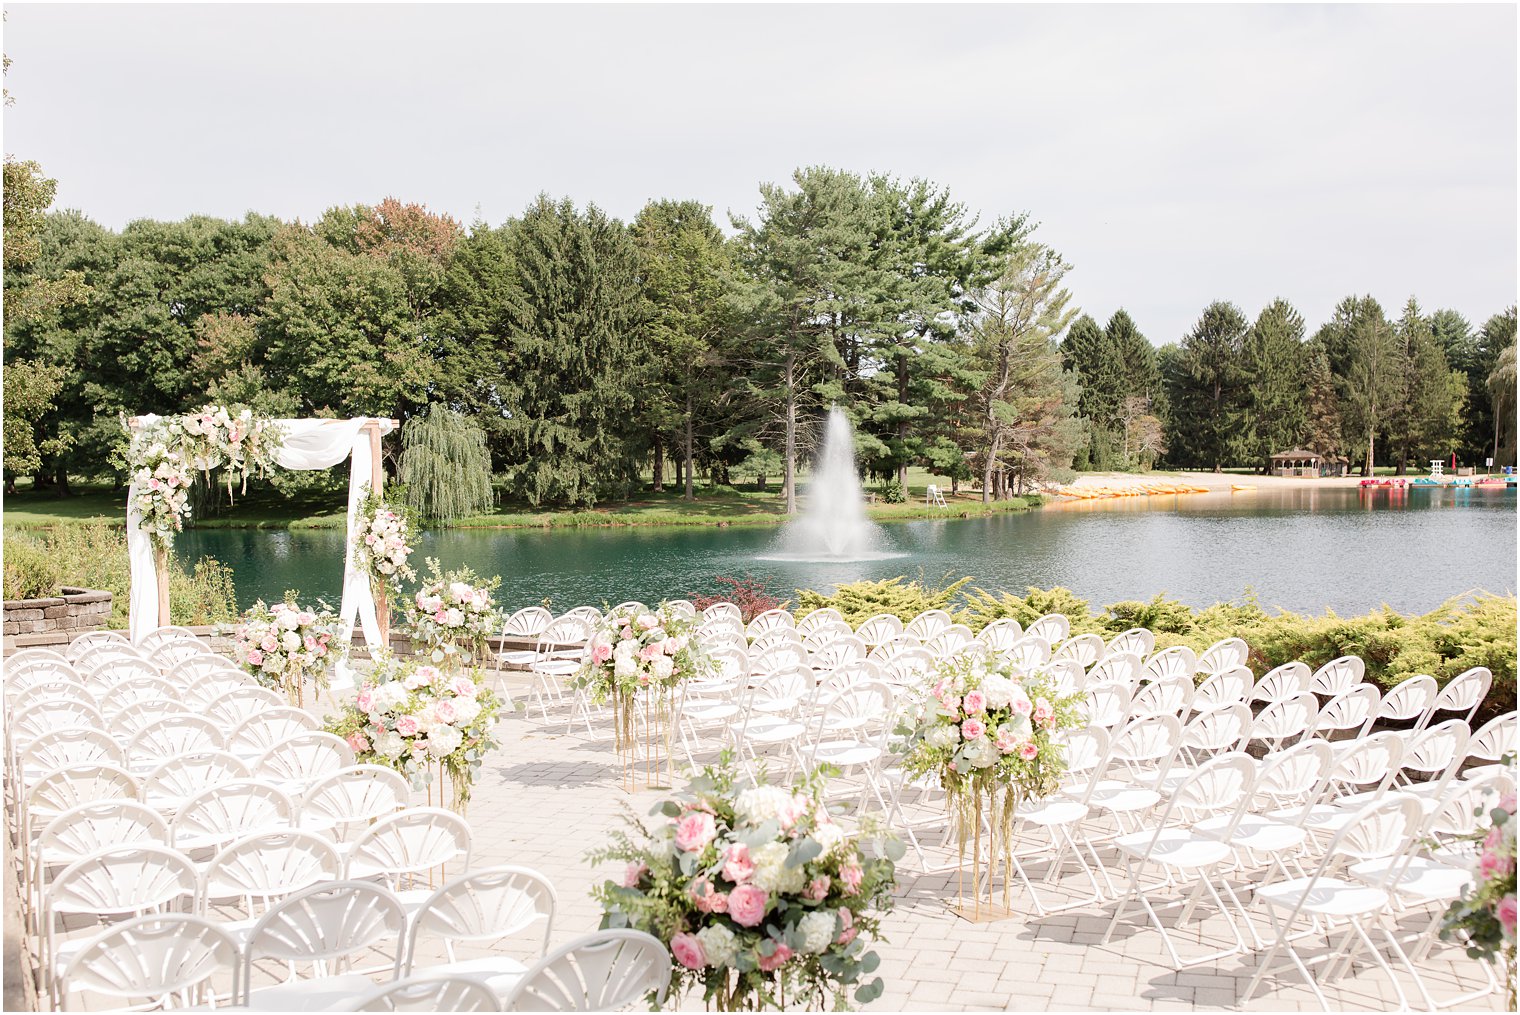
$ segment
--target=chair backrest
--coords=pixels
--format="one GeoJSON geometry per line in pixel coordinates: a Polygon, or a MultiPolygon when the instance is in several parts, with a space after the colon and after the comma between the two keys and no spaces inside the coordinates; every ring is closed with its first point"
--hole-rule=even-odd
{"type": "Polygon", "coordinates": [[[740,679],[748,674],[749,668],[748,653],[737,645],[726,645],[707,649],[707,655],[713,666],[712,679],[731,680],[740,679]]]}
{"type": "Polygon", "coordinates": [[[811,651],[815,651],[835,640],[842,637],[847,637],[859,642],[849,625],[841,621],[818,624],[802,636],[804,646],[811,651]]]}
{"type": "Polygon", "coordinates": [[[157,1001],[169,995],[187,996],[190,1003],[198,1001],[214,976],[226,969],[232,973],[232,996],[238,996],[239,950],[237,939],[224,928],[202,917],[177,912],[138,917],[115,925],[89,939],[69,957],[58,980],[64,991],[97,993],[124,1000],[157,1001]]]}
{"type": "MultiPolygon", "coordinates": [[[[1106,646],[1102,638],[1095,634],[1087,633],[1069,638],[1056,644],[1052,656],[1052,660],[1074,660],[1086,669],[1093,666],[1103,655],[1106,646]]],[[[1035,627],[1031,627],[1027,633],[1038,637],[1035,627]]]]}
{"type": "Polygon", "coordinates": [[[1086,711],[1090,725],[1102,728],[1112,728],[1124,722],[1130,712],[1132,693],[1128,685],[1121,683],[1105,683],[1094,686],[1089,685],[1085,691],[1087,702],[1086,711]]]}
{"type": "Polygon", "coordinates": [[[54,769],[85,764],[103,764],[120,765],[123,760],[123,753],[119,744],[104,730],[81,727],[74,727],[43,734],[22,749],[20,759],[23,773],[34,770],[44,772],[54,769]]]}
{"type": "Polygon", "coordinates": [[[217,663],[223,661],[207,645],[194,636],[167,641],[153,648],[149,654],[149,660],[162,672],[166,673],[176,668],[181,662],[198,659],[205,659],[217,663]]]}
{"type": "Polygon", "coordinates": [[[553,620],[538,636],[537,650],[540,655],[551,654],[557,649],[561,649],[566,646],[578,645],[587,641],[593,636],[596,622],[587,620],[582,616],[574,616],[567,614],[553,620]]]}
{"type": "Polygon", "coordinates": [[[1000,652],[1009,648],[1023,636],[1023,629],[1016,619],[1004,617],[990,622],[977,633],[976,639],[987,646],[995,652],[1000,652]]]}
{"type": "Polygon", "coordinates": [[[915,683],[933,668],[936,660],[923,648],[909,648],[892,655],[880,663],[881,676],[884,681],[901,686],[908,686],[915,683]]]}
{"type": "Polygon", "coordinates": [[[867,654],[867,648],[861,640],[853,635],[842,635],[833,639],[812,653],[812,665],[819,670],[834,669],[865,661],[867,654]]]}
{"type": "Polygon", "coordinates": [[[207,788],[186,799],[176,810],[170,827],[174,846],[183,849],[206,844],[222,844],[250,835],[290,826],[295,822],[296,808],[288,794],[272,784],[256,779],[234,779],[207,788]]]}
{"type": "Polygon", "coordinates": [[[830,693],[827,702],[819,712],[815,728],[827,732],[820,735],[820,740],[846,733],[859,740],[870,740],[878,733],[892,714],[893,694],[889,685],[879,681],[865,680],[851,683],[830,693]]]}
{"type": "Polygon", "coordinates": [[[955,622],[948,612],[938,609],[929,609],[920,613],[904,625],[904,633],[911,635],[927,643],[931,638],[955,622]]]}
{"type": "Polygon", "coordinates": [[[1443,778],[1455,773],[1462,760],[1472,733],[1466,721],[1461,719],[1451,719],[1416,733],[1407,742],[1399,765],[1404,773],[1416,772],[1428,778],[1443,778]]]}
{"type": "Polygon", "coordinates": [[[1016,669],[1026,672],[1030,672],[1048,663],[1053,658],[1049,643],[1039,636],[1027,633],[999,654],[1016,669]]]}
{"type": "Polygon", "coordinates": [[[320,731],[306,731],[279,742],[259,757],[253,768],[260,777],[289,782],[308,784],[354,764],[354,750],[347,742],[333,734],[320,731]]]}
{"type": "Polygon", "coordinates": [[[1197,658],[1192,649],[1185,646],[1174,646],[1162,650],[1151,656],[1142,667],[1141,680],[1158,681],[1182,677],[1191,680],[1197,669],[1197,658]]]}
{"type": "Polygon", "coordinates": [[[1401,682],[1383,695],[1374,718],[1400,721],[1416,719],[1424,715],[1437,694],[1437,683],[1433,677],[1426,675],[1415,675],[1401,682]]]}
{"type": "Polygon", "coordinates": [[[1475,732],[1468,742],[1467,751],[1469,757],[1480,760],[1494,762],[1498,761],[1506,754],[1514,751],[1517,723],[1517,713],[1512,711],[1491,719],[1475,732]]]}
{"type": "Polygon", "coordinates": [[[1362,682],[1365,670],[1365,664],[1361,658],[1353,655],[1336,658],[1320,667],[1311,677],[1310,690],[1320,695],[1335,696],[1350,690],[1362,682]]]}
{"type": "Polygon", "coordinates": [[[1058,693],[1063,696],[1071,696],[1079,693],[1085,688],[1087,679],[1086,671],[1080,663],[1072,658],[1063,660],[1052,660],[1040,668],[1040,673],[1055,683],[1058,693]]]}
{"type": "Polygon", "coordinates": [[[560,619],[568,618],[577,619],[593,627],[600,623],[603,615],[601,610],[591,606],[580,606],[567,611],[560,619]]]}
{"type": "Polygon", "coordinates": [[[1227,669],[1246,665],[1249,657],[1249,647],[1241,638],[1230,637],[1213,644],[1198,658],[1196,672],[1211,674],[1227,669]]]}
{"type": "Polygon", "coordinates": [[[1087,683],[1089,687],[1102,683],[1117,683],[1132,687],[1137,683],[1141,667],[1140,657],[1132,653],[1115,653],[1102,658],[1088,671],[1087,683]]]}
{"type": "MultiPolygon", "coordinates": [[[[1166,804],[1151,844],[1162,835],[1166,825],[1177,823],[1192,824],[1226,812],[1232,812],[1234,823],[1246,812],[1242,805],[1249,802],[1257,773],[1256,763],[1249,755],[1241,752],[1227,752],[1206,760],[1176,786],[1166,804]]],[[[1233,823],[1225,828],[1226,838],[1233,830],[1233,823]]]]}
{"type": "Polygon", "coordinates": [[[250,930],[244,946],[244,1006],[249,1006],[248,975],[254,962],[264,958],[288,962],[309,962],[346,959],[391,938],[396,940],[392,976],[399,973],[402,960],[400,938],[407,918],[402,904],[390,890],[373,882],[346,880],[315,885],[288,896],[276,903],[250,930]]]}
{"type": "MultiPolygon", "coordinates": [[[[925,644],[925,649],[931,653],[941,657],[947,657],[955,654],[976,640],[969,627],[961,624],[951,624],[933,635],[925,644]]],[[[986,641],[978,643],[986,646],[986,641]]]]}
{"type": "Polygon", "coordinates": [[[339,876],[342,860],[338,848],[330,841],[314,833],[288,829],[255,834],[238,839],[219,851],[202,871],[199,886],[200,907],[204,913],[218,900],[245,899],[266,903],[320,883],[331,883],[339,876]]]}
{"type": "Polygon", "coordinates": [[[1424,720],[1428,723],[1432,717],[1443,711],[1466,712],[1465,718],[1470,721],[1487,694],[1492,682],[1492,674],[1488,668],[1480,666],[1468,670],[1451,679],[1440,691],[1432,702],[1424,720]]]}
{"type": "Polygon", "coordinates": [[[1311,739],[1268,755],[1260,764],[1255,785],[1256,808],[1263,811],[1274,811],[1301,805],[1307,808],[1315,802],[1334,762],[1334,752],[1329,743],[1318,739],[1311,739]]]}
{"type": "Polygon", "coordinates": [[[1491,771],[1470,779],[1452,781],[1428,817],[1425,828],[1427,834],[1445,839],[1463,840],[1472,837],[1488,825],[1492,808],[1505,797],[1515,792],[1515,782],[1511,773],[1503,771],[1491,771]]]}
{"type": "Polygon", "coordinates": [[[142,700],[178,697],[178,688],[168,680],[155,674],[151,676],[134,676],[112,684],[100,700],[100,709],[109,719],[129,705],[142,700]]]}
{"type": "Polygon", "coordinates": [[[1364,683],[1336,695],[1324,704],[1315,723],[1314,734],[1327,736],[1335,732],[1350,730],[1367,731],[1372,724],[1380,702],[1380,693],[1375,685],[1364,683]]]}
{"type": "Polygon", "coordinates": [[[351,878],[380,876],[393,877],[424,872],[457,861],[467,868],[471,847],[470,827],[458,814],[439,808],[412,808],[378,820],[361,834],[350,847],[346,855],[345,876],[351,878]]]}
{"type": "Polygon", "coordinates": [[[6,736],[17,750],[23,749],[47,734],[69,728],[106,730],[109,724],[99,710],[88,700],[71,696],[46,699],[15,709],[7,718],[6,736]]]}
{"type": "Polygon", "coordinates": [[[1300,661],[1292,661],[1275,667],[1267,672],[1253,687],[1250,698],[1251,702],[1264,702],[1268,703],[1284,700],[1308,691],[1312,675],[1308,666],[1300,661]]]}
{"type": "Polygon", "coordinates": [[[410,788],[405,778],[393,769],[373,764],[363,764],[349,767],[317,780],[307,790],[300,802],[300,821],[303,826],[330,828],[338,832],[350,825],[357,826],[399,811],[409,805],[410,788]]]}
{"type": "Polygon", "coordinates": [[[1312,693],[1305,691],[1287,698],[1272,702],[1256,714],[1251,733],[1252,740],[1267,740],[1278,744],[1288,738],[1301,736],[1314,728],[1319,712],[1318,701],[1312,693]]]}
{"type": "Polygon", "coordinates": [[[746,636],[753,638],[769,630],[780,627],[795,628],[795,621],[790,612],[782,609],[771,609],[756,615],[746,626],[746,636]]]}
{"type": "Polygon", "coordinates": [[[761,674],[774,672],[806,664],[811,655],[799,643],[773,642],[757,650],[752,650],[749,656],[749,666],[751,674],[761,674]]]}
{"type": "Polygon", "coordinates": [[[225,745],[224,735],[219,725],[204,717],[191,714],[179,714],[167,716],[149,723],[133,735],[126,749],[126,757],[131,761],[141,760],[145,766],[191,753],[221,750],[225,745]]]}
{"type": "Polygon", "coordinates": [[[141,780],[140,798],[151,807],[177,807],[180,803],[210,787],[251,776],[249,764],[229,753],[220,751],[209,751],[184,756],[165,761],[141,780]]]}
{"type": "Polygon", "coordinates": [[[697,611],[693,603],[686,599],[674,599],[663,602],[661,606],[674,616],[690,620],[697,616],[697,611]]]}
{"type": "Polygon", "coordinates": [[[245,685],[228,691],[208,703],[204,708],[203,713],[223,728],[230,730],[235,728],[250,717],[270,708],[288,705],[288,701],[283,696],[268,688],[245,685]]]}
{"type": "Polygon", "coordinates": [[[109,847],[87,855],[66,867],[44,890],[44,907],[53,913],[92,914],[99,916],[138,914],[150,909],[177,904],[194,897],[198,875],[195,865],[181,853],[165,846],[149,844],[130,844],[109,847]]]}
{"type": "Polygon", "coordinates": [[[703,619],[724,619],[742,624],[742,612],[737,605],[730,602],[720,601],[709,606],[702,610],[703,619]]]}
{"type": "Polygon", "coordinates": [[[604,930],[577,939],[547,955],[528,970],[505,996],[502,1009],[513,1011],[611,1011],[625,1008],[651,994],[656,1007],[664,1001],[670,980],[670,955],[664,945],[652,935],[632,930],[604,930]]]}
{"type": "Polygon", "coordinates": [[[1126,630],[1108,641],[1106,647],[1106,654],[1131,653],[1143,660],[1149,657],[1154,650],[1154,634],[1150,630],[1138,627],[1126,630]]]}
{"type": "Polygon", "coordinates": [[[1043,638],[1050,644],[1055,644],[1063,642],[1068,638],[1070,630],[1070,621],[1066,616],[1059,614],[1048,614],[1042,616],[1026,628],[1025,633],[1043,638]]]}
{"type": "Polygon", "coordinates": [[[517,935],[542,924],[539,954],[547,952],[558,898],[552,885],[543,875],[525,867],[499,866],[469,872],[446,883],[424,901],[411,918],[408,949],[408,972],[415,961],[418,937],[424,935],[453,942],[486,943],[517,935]]]}
{"type": "Polygon", "coordinates": [[[37,838],[35,849],[39,860],[54,862],[51,858],[61,856],[76,859],[109,848],[140,844],[166,846],[171,845],[168,825],[157,811],[133,800],[111,799],[85,803],[65,811],[47,823],[37,838]]]}
{"type": "Polygon", "coordinates": [[[501,1000],[488,983],[464,973],[440,975],[410,977],[390,982],[359,995],[346,1010],[366,1012],[501,1012],[501,1000]]]}
{"type": "Polygon", "coordinates": [[[247,683],[254,678],[228,659],[209,652],[202,654],[196,654],[179,660],[165,670],[166,678],[180,686],[190,688],[212,677],[220,677],[227,681],[236,680],[239,685],[247,683]]]}
{"type": "Polygon", "coordinates": [[[137,701],[115,714],[109,724],[110,732],[119,739],[129,742],[139,731],[160,720],[173,716],[190,714],[187,703],[179,699],[160,698],[137,701]]]}
{"type": "Polygon", "coordinates": [[[883,613],[871,616],[856,629],[856,636],[873,648],[889,641],[903,633],[904,625],[896,615],[883,613]]]}
{"type": "Polygon", "coordinates": [[[136,639],[136,645],[141,651],[149,652],[164,644],[183,639],[196,639],[195,633],[186,627],[173,625],[163,625],[147,632],[140,638],[136,639]]]}
{"type": "Polygon", "coordinates": [[[1146,771],[1154,772],[1157,778],[1164,776],[1181,743],[1181,723],[1176,715],[1152,715],[1132,720],[1111,735],[1108,756],[1104,768],[1110,770],[1128,769],[1132,773],[1146,771]]]}
{"type": "Polygon", "coordinates": [[[1142,685],[1133,695],[1131,706],[1131,715],[1161,714],[1182,715],[1188,710],[1195,694],[1195,687],[1190,676],[1182,676],[1142,685]]]}
{"type": "Polygon", "coordinates": [[[1361,738],[1353,742],[1338,754],[1326,778],[1326,791],[1331,797],[1362,791],[1380,793],[1390,785],[1398,771],[1404,749],[1403,741],[1396,732],[1389,731],[1361,738]]]}
{"type": "Polygon", "coordinates": [[[92,654],[99,649],[110,646],[132,649],[130,641],[122,632],[111,630],[103,630],[84,633],[77,636],[65,647],[64,654],[71,662],[92,654]]]}
{"type": "Polygon", "coordinates": [[[1198,713],[1185,725],[1183,732],[1183,746],[1187,751],[1211,753],[1240,750],[1245,744],[1253,718],[1249,707],[1241,701],[1214,709],[1198,713]]]}
{"type": "Polygon", "coordinates": [[[1204,711],[1237,703],[1244,703],[1251,694],[1254,686],[1254,679],[1250,670],[1242,666],[1220,670],[1206,677],[1197,687],[1192,706],[1196,711],[1204,711]]]}
{"type": "Polygon", "coordinates": [[[553,621],[553,614],[543,606],[532,606],[520,609],[511,614],[505,622],[502,633],[503,637],[535,638],[553,621]]]}
{"type": "Polygon", "coordinates": [[[37,647],[18,650],[3,660],[6,683],[17,673],[22,671],[29,665],[35,663],[61,663],[67,665],[72,672],[72,665],[68,657],[62,652],[51,649],[37,647]]]}
{"type": "Polygon", "coordinates": [[[113,688],[121,684],[140,679],[151,680],[163,680],[156,666],[149,660],[133,656],[123,656],[107,659],[99,665],[85,670],[90,664],[90,660],[82,660],[78,665],[79,671],[92,686],[107,688],[113,688]]]}
{"type": "MultiPolygon", "coordinates": [[[[1326,865],[1341,857],[1354,861],[1398,856],[1406,850],[1424,822],[1424,812],[1418,799],[1406,794],[1392,794],[1359,809],[1351,819],[1330,841],[1326,849],[1326,865]]],[[[1395,874],[1402,866],[1390,865],[1390,874],[1395,874]]]]}
{"type": "Polygon", "coordinates": [[[80,684],[82,678],[70,662],[55,654],[21,656],[37,650],[24,650],[4,662],[4,683],[7,696],[12,696],[14,692],[36,683],[51,680],[62,680],[80,684]]]}
{"type": "Polygon", "coordinates": [[[250,716],[232,730],[227,739],[227,748],[230,752],[247,757],[259,757],[278,744],[302,733],[320,730],[320,722],[307,711],[286,705],[273,707],[250,716]]]}
{"type": "Polygon", "coordinates": [[[34,783],[27,792],[23,812],[28,822],[36,822],[43,816],[50,817],[91,802],[110,800],[137,800],[140,789],[139,781],[124,768],[112,764],[87,763],[54,769],[45,774],[34,783]]]}
{"type": "MultiPolygon", "coordinates": [[[[186,708],[206,715],[209,705],[231,692],[247,688],[264,691],[248,673],[240,671],[235,672],[226,668],[220,668],[191,682],[182,692],[186,708]]],[[[246,717],[246,711],[238,714],[232,725],[246,717]]],[[[274,704],[265,700],[266,706],[274,704]]]]}

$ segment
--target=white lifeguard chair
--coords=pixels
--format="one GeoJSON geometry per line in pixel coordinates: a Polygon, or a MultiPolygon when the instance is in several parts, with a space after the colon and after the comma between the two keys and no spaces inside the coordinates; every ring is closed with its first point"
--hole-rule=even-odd
{"type": "Polygon", "coordinates": [[[927,488],[926,497],[926,504],[933,506],[947,507],[947,503],[939,487],[934,484],[929,484],[927,488]]]}
{"type": "Polygon", "coordinates": [[[1429,460],[1430,468],[1430,478],[1442,478],[1444,475],[1444,460],[1429,460]]]}

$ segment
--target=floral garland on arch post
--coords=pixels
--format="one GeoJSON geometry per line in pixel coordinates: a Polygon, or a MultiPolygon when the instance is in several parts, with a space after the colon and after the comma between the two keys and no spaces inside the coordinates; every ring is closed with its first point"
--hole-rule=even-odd
{"type": "Polygon", "coordinates": [[[981,879],[984,875],[990,904],[991,876],[1003,868],[1004,910],[1008,908],[1012,878],[1012,833],[1015,812],[1023,801],[1041,799],[1057,791],[1067,763],[1057,734],[1081,726],[1080,695],[1061,695],[1054,681],[1044,675],[1025,673],[1005,660],[979,651],[952,657],[927,674],[896,733],[903,738],[903,769],[908,778],[937,775],[944,790],[955,826],[962,869],[969,849],[973,857],[974,919],[982,919],[981,879]],[[984,814],[991,832],[983,868],[982,833],[984,814]]]}
{"type": "Polygon", "coordinates": [[[701,990],[704,1001],[722,1011],[755,1011],[799,1006],[807,1010],[843,1010],[853,987],[854,1000],[868,1004],[885,990],[871,945],[879,933],[881,917],[892,907],[896,859],[902,858],[902,843],[870,828],[874,857],[861,848],[861,839],[836,823],[826,803],[826,787],[833,770],[823,766],[782,787],[748,780],[725,751],[717,765],[706,767],[685,790],[658,804],[652,812],[663,819],[652,828],[629,814],[631,832],[615,831],[608,846],[590,852],[590,862],[621,861],[627,865],[620,880],[607,880],[591,892],[603,908],[602,927],[644,930],[665,943],[672,953],[671,994],[701,990]]]}
{"type": "Polygon", "coordinates": [[[416,572],[408,563],[412,551],[413,525],[405,512],[398,510],[366,482],[359,505],[351,547],[351,556],[356,569],[367,577],[373,594],[378,598],[386,592],[399,593],[401,579],[416,581],[416,572]]]}
{"type": "Polygon", "coordinates": [[[206,405],[194,412],[175,416],[125,418],[123,424],[129,439],[124,459],[132,486],[134,503],[141,517],[141,527],[148,532],[155,550],[162,556],[168,553],[190,512],[189,491],[195,471],[203,472],[209,480],[212,469],[223,468],[229,496],[239,483],[244,493],[249,475],[266,475],[275,467],[275,455],[283,443],[283,431],[269,418],[257,417],[249,407],[206,405]]]}

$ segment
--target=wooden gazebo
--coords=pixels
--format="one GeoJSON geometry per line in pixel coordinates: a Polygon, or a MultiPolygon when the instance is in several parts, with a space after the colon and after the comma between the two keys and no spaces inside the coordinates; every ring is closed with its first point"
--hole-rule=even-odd
{"type": "Polygon", "coordinates": [[[1317,478],[1322,475],[1322,469],[1326,459],[1318,453],[1307,449],[1298,448],[1270,455],[1271,473],[1276,476],[1317,478]]]}

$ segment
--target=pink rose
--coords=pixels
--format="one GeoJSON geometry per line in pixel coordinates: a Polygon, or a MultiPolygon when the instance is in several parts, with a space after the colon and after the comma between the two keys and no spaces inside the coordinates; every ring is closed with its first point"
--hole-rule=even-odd
{"type": "Polygon", "coordinates": [[[447,615],[444,609],[440,608],[436,612],[433,617],[434,623],[443,624],[447,621],[447,615]]]}
{"type": "Polygon", "coordinates": [[[804,891],[804,898],[815,901],[822,901],[827,895],[832,880],[827,875],[820,875],[812,880],[806,887],[804,891]]]}
{"type": "Polygon", "coordinates": [[[371,533],[364,535],[364,541],[366,545],[373,546],[376,541],[376,537],[371,533]]]}
{"type": "Polygon", "coordinates": [[[1046,726],[1052,721],[1054,714],[1052,705],[1042,697],[1037,699],[1034,704],[1032,716],[1034,721],[1046,726]]]}
{"type": "Polygon", "coordinates": [[[689,812],[678,821],[676,828],[675,841],[678,849],[688,852],[700,852],[716,836],[716,827],[712,816],[703,812],[689,812]]]}
{"type": "Polygon", "coordinates": [[[407,675],[403,682],[404,687],[409,690],[417,690],[427,685],[429,680],[419,671],[407,675]]]}
{"type": "Polygon", "coordinates": [[[364,752],[369,750],[370,746],[369,742],[362,732],[356,732],[351,734],[346,738],[349,745],[355,752],[364,752]]]}
{"type": "Polygon", "coordinates": [[[648,870],[648,866],[640,862],[634,861],[627,864],[622,884],[623,888],[632,888],[636,887],[643,874],[648,870]]]}
{"type": "Polygon", "coordinates": [[[266,652],[272,652],[278,650],[279,643],[273,634],[268,634],[262,639],[261,648],[266,652]]]}
{"type": "Polygon", "coordinates": [[[983,736],[985,732],[985,726],[982,721],[974,718],[968,718],[961,725],[961,732],[963,737],[968,741],[974,740],[983,736]]]}
{"type": "Polygon", "coordinates": [[[750,884],[741,884],[728,894],[728,914],[739,926],[750,927],[757,926],[764,918],[769,900],[766,892],[750,884]]]}
{"type": "Polygon", "coordinates": [[[856,864],[849,864],[841,867],[839,877],[844,886],[845,895],[858,895],[863,879],[863,869],[856,864]]]}
{"type": "Polygon", "coordinates": [[[359,709],[364,712],[369,712],[373,704],[373,695],[374,685],[366,683],[361,688],[356,699],[356,704],[359,709]]]}
{"type": "Polygon", "coordinates": [[[705,913],[722,913],[727,911],[728,897],[725,893],[715,891],[711,883],[704,877],[694,882],[688,893],[697,909],[705,913]]]}
{"type": "Polygon", "coordinates": [[[318,656],[324,656],[327,652],[325,641],[318,644],[313,653],[318,656]]]}
{"type": "Polygon", "coordinates": [[[783,943],[777,942],[775,950],[770,956],[757,955],[757,964],[760,970],[767,972],[775,971],[793,956],[792,950],[783,943]]]}
{"type": "Polygon", "coordinates": [[[315,650],[318,644],[315,638],[309,635],[304,637],[303,642],[305,649],[310,652],[315,650]]]}
{"type": "Polygon", "coordinates": [[[1035,759],[1039,753],[1038,747],[1031,741],[1026,741],[1019,747],[1018,751],[1020,758],[1027,761],[1035,759]]]}
{"type": "Polygon", "coordinates": [[[309,610],[300,612],[298,619],[302,626],[308,626],[315,622],[316,615],[309,610]]]}
{"type": "Polygon", "coordinates": [[[728,848],[722,873],[724,877],[736,884],[741,884],[749,880],[754,875],[754,867],[751,860],[748,847],[742,843],[735,843],[728,848]]]}
{"type": "Polygon", "coordinates": [[[257,649],[253,649],[248,652],[247,659],[250,665],[258,666],[262,664],[263,660],[263,653],[257,649]]]}
{"type": "Polygon", "coordinates": [[[1015,713],[1028,716],[1034,708],[1028,697],[1021,690],[1015,689],[1012,694],[1010,706],[1015,713]]]}
{"type": "Polygon", "coordinates": [[[406,715],[398,718],[395,731],[406,737],[414,736],[418,732],[419,726],[417,720],[412,716],[406,715]]]}
{"type": "Polygon", "coordinates": [[[1503,897],[1496,906],[1496,915],[1500,922],[1506,936],[1513,940],[1516,935],[1517,913],[1517,900],[1515,895],[1511,894],[1503,897]]]}
{"type": "Polygon", "coordinates": [[[599,644],[592,649],[592,661],[597,664],[601,664],[607,662],[611,657],[613,653],[612,646],[605,644],[599,644]]]}
{"type": "Polygon", "coordinates": [[[455,677],[450,685],[450,689],[456,696],[471,699],[475,698],[478,693],[478,685],[468,677],[455,677]]]}
{"type": "Polygon", "coordinates": [[[643,647],[639,653],[639,658],[643,661],[648,662],[663,654],[659,644],[650,644],[643,647]]]}
{"type": "Polygon", "coordinates": [[[671,938],[670,945],[670,951],[677,961],[684,967],[690,969],[699,969],[706,965],[706,957],[700,941],[696,936],[688,933],[678,933],[671,938]]]}
{"type": "Polygon", "coordinates": [[[669,638],[658,644],[664,653],[672,656],[678,653],[680,650],[674,638],[669,638]]]}
{"type": "Polygon", "coordinates": [[[630,640],[634,638],[634,631],[629,627],[625,627],[621,629],[620,634],[621,639],[626,640],[630,640]]]}
{"type": "Polygon", "coordinates": [[[457,711],[451,702],[447,700],[443,700],[436,702],[433,708],[434,717],[440,722],[451,724],[455,722],[458,717],[457,711]]]}
{"type": "Polygon", "coordinates": [[[969,715],[977,715],[985,711],[986,705],[986,700],[983,692],[972,690],[963,697],[963,709],[969,715]]]}
{"type": "Polygon", "coordinates": [[[848,945],[856,936],[858,932],[854,926],[852,911],[846,907],[839,907],[838,914],[842,929],[837,939],[837,945],[848,945]]]}
{"type": "Polygon", "coordinates": [[[994,743],[998,751],[1003,754],[1008,754],[1015,750],[1019,742],[1017,735],[1007,726],[1000,728],[995,736],[994,743]]]}

